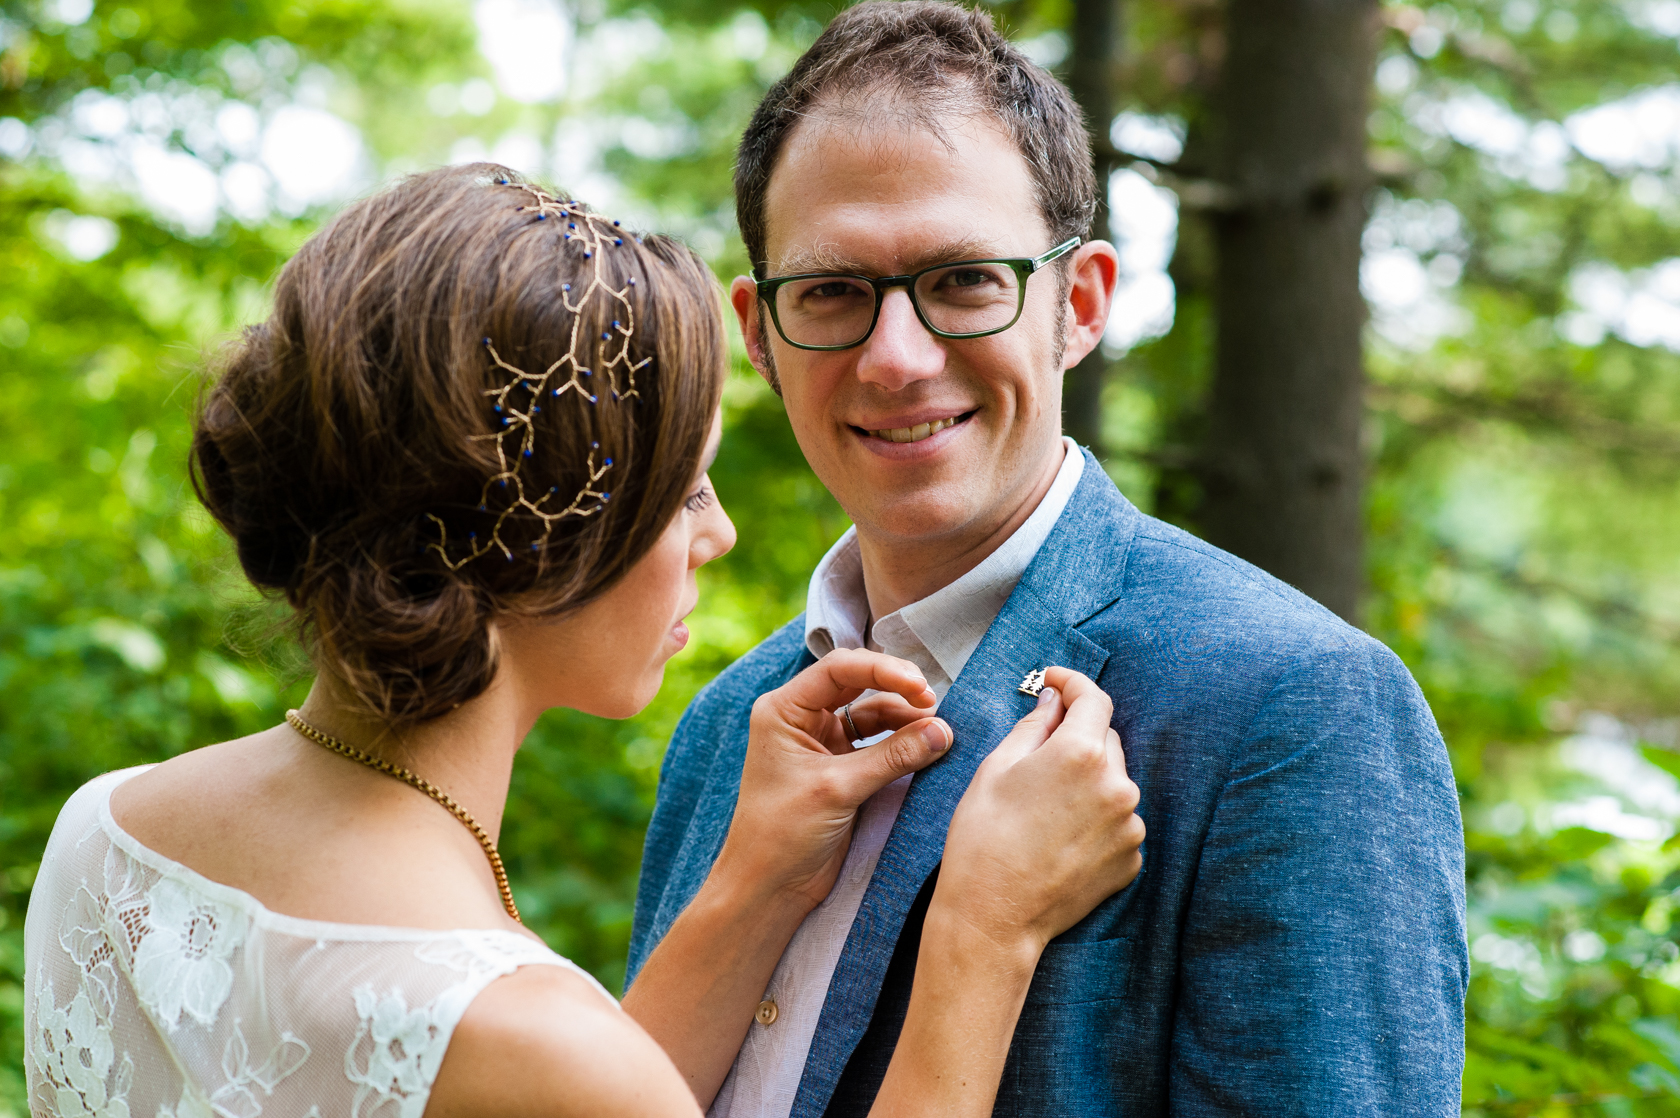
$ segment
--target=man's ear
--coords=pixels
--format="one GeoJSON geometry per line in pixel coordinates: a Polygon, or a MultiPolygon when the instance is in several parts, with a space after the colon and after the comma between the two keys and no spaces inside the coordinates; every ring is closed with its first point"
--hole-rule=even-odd
{"type": "Polygon", "coordinates": [[[1066,341],[1064,352],[1064,370],[1072,368],[1101,343],[1112,306],[1117,286],[1119,260],[1116,248],[1108,241],[1094,240],[1081,245],[1074,254],[1069,265],[1071,279],[1065,311],[1066,341]]]}
{"type": "Polygon", "coordinates": [[[743,340],[750,362],[779,397],[782,393],[773,358],[768,349],[768,339],[755,284],[749,276],[737,276],[731,283],[729,298],[738,320],[743,340]]]}

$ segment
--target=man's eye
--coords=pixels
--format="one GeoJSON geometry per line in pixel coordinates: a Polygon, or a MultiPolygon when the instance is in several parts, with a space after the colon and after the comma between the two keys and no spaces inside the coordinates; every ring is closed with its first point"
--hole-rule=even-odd
{"type": "Polygon", "coordinates": [[[857,295],[861,293],[856,284],[842,280],[831,280],[816,285],[806,291],[805,297],[809,299],[838,299],[857,295]]]}
{"type": "Polygon", "coordinates": [[[935,286],[942,290],[969,289],[998,284],[998,278],[989,270],[974,268],[956,269],[940,274],[935,286]]]}

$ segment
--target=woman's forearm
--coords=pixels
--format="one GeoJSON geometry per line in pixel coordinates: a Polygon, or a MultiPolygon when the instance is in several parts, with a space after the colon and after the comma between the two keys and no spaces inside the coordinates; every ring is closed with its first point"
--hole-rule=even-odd
{"type": "Polygon", "coordinates": [[[1026,937],[1001,938],[984,932],[940,904],[937,894],[923,929],[910,1006],[886,1076],[870,1112],[871,1118],[984,1118],[991,1115],[1001,1075],[1016,1024],[1043,945],[1026,937]]]}
{"type": "Polygon", "coordinates": [[[718,866],[651,955],[622,1001],[623,1007],[661,1046],[686,1079],[702,1109],[708,1108],[731,1068],[778,961],[810,907],[797,898],[756,884],[751,874],[733,874],[718,866]]]}

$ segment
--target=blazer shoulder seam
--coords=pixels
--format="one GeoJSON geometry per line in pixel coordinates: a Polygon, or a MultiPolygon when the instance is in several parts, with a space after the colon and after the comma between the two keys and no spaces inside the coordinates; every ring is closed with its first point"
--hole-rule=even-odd
{"type": "MultiPolygon", "coordinates": [[[[1244,742],[1249,740],[1254,724],[1267,709],[1287,678],[1302,667],[1312,662],[1325,660],[1334,655],[1333,650],[1316,645],[1292,655],[1280,668],[1271,688],[1255,709],[1237,741],[1244,742]]],[[[1233,750],[1225,780],[1221,785],[1222,790],[1258,779],[1290,764],[1319,745],[1320,740],[1316,737],[1284,757],[1256,772],[1235,778],[1229,776],[1237,762],[1237,751],[1233,750]]],[[[1372,644],[1392,656],[1392,651],[1367,634],[1361,634],[1372,644]]]]}
{"type": "Polygon", "coordinates": [[[1293,605],[1298,605],[1266,579],[1256,576],[1255,572],[1230,561],[1228,557],[1209,546],[1208,550],[1191,546],[1161,534],[1140,529],[1137,538],[1172,547],[1198,557],[1205,562],[1216,563],[1232,572],[1243,580],[1245,584],[1257,586],[1280,600],[1293,605]]]}

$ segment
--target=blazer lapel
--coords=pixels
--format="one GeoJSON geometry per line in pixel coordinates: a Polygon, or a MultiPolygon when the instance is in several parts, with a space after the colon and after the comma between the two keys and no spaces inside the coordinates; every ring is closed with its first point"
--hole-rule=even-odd
{"type": "Polygon", "coordinates": [[[1089,453],[1086,470],[1062,517],[940,706],[940,714],[954,729],[955,742],[949,755],[915,776],[864,896],[831,981],[792,1111],[792,1118],[817,1118],[826,1108],[843,1069],[870,1021],[885,973],[911,903],[940,860],[950,819],[979,765],[1037,701],[1017,689],[1028,670],[1059,664],[1096,678],[1109,656],[1074,627],[1119,597],[1126,556],[1139,514],[1118,492],[1089,453]]]}

